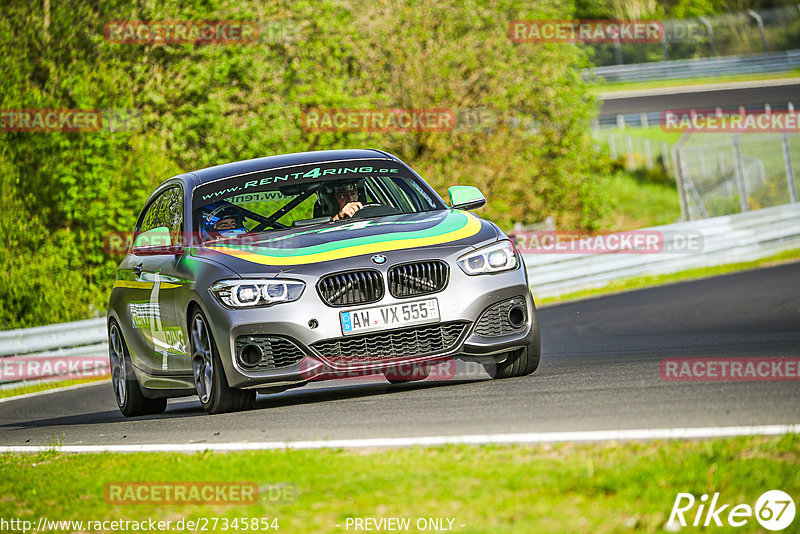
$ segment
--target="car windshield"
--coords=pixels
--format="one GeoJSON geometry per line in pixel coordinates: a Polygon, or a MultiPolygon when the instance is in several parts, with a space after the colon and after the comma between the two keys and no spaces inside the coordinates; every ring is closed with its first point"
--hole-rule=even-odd
{"type": "Polygon", "coordinates": [[[436,193],[426,184],[397,165],[343,167],[340,162],[338,167],[328,165],[326,169],[319,166],[301,172],[273,171],[248,180],[239,176],[199,186],[194,194],[193,217],[196,231],[202,242],[232,238],[247,234],[272,231],[301,226],[330,223],[349,203],[359,207],[348,220],[417,213],[447,208],[436,193]]]}

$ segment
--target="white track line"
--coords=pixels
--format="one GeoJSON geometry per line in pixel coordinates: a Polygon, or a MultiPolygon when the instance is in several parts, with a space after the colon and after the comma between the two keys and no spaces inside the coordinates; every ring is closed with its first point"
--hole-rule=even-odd
{"type": "Polygon", "coordinates": [[[0,453],[18,452],[31,453],[54,450],[67,453],[134,452],[184,452],[270,450],[350,448],[376,448],[422,446],[437,446],[451,444],[534,444],[558,442],[586,442],[667,439],[690,439],[741,436],[772,436],[800,432],[800,424],[781,425],[682,428],[586,431],[440,436],[300,441],[272,442],[208,443],[119,445],[67,445],[55,448],[51,445],[37,446],[0,446],[0,453]]]}

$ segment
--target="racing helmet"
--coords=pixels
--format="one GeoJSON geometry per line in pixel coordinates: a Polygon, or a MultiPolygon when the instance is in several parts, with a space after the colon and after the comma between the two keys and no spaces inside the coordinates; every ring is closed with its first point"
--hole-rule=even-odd
{"type": "Polygon", "coordinates": [[[332,216],[340,212],[340,205],[337,199],[337,194],[341,194],[347,192],[354,194],[357,199],[363,202],[365,197],[363,185],[364,179],[358,180],[341,180],[328,182],[322,185],[318,191],[318,201],[323,210],[324,214],[332,216]]]}
{"type": "Polygon", "coordinates": [[[236,237],[249,231],[244,225],[245,214],[241,209],[227,201],[220,201],[201,208],[201,238],[204,240],[236,237]]]}

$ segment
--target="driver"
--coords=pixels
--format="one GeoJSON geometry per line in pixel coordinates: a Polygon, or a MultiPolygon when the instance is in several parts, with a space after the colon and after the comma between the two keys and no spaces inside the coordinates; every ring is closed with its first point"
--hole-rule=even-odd
{"type": "Polygon", "coordinates": [[[334,221],[346,218],[353,217],[356,212],[364,206],[359,200],[358,183],[351,180],[351,182],[338,182],[324,186],[319,194],[320,202],[328,215],[332,216],[334,221]]]}
{"type": "Polygon", "coordinates": [[[205,240],[211,240],[235,237],[247,233],[248,231],[244,224],[245,215],[238,207],[226,201],[222,201],[210,205],[203,208],[201,215],[202,219],[201,224],[201,237],[205,240]]]}

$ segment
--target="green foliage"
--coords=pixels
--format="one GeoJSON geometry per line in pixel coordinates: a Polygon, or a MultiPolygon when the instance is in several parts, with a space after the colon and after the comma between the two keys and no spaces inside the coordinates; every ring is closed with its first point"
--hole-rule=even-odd
{"type": "Polygon", "coordinates": [[[614,232],[674,223],[680,219],[680,213],[677,190],[673,179],[669,184],[660,180],[664,177],[655,170],[638,169],[634,171],[620,171],[602,180],[604,190],[607,191],[611,200],[609,204],[610,212],[604,227],[614,232]]]}
{"type": "Polygon", "coordinates": [[[636,169],[630,172],[631,176],[640,184],[653,184],[662,185],[666,187],[676,188],[675,179],[668,174],[663,165],[661,156],[659,154],[658,159],[658,164],[652,170],[645,167],[636,169]]]}
{"type": "Polygon", "coordinates": [[[138,116],[131,130],[66,133],[0,132],[3,202],[0,230],[8,241],[1,251],[0,329],[76,319],[103,311],[118,259],[103,251],[103,239],[109,232],[130,231],[147,196],[159,182],[177,173],[231,161],[297,151],[372,146],[394,153],[417,169],[442,195],[453,184],[477,185],[489,199],[480,214],[509,229],[513,222],[533,223],[552,215],[562,228],[595,229],[605,217],[605,195],[597,178],[608,173],[604,157],[597,153],[587,132],[596,107],[580,74],[588,58],[575,46],[514,44],[506,36],[510,19],[571,17],[571,2],[500,0],[489,7],[482,2],[444,3],[427,0],[390,0],[366,6],[353,2],[270,1],[255,5],[234,0],[168,5],[150,0],[81,3],[51,2],[48,26],[41,2],[7,1],[0,23],[0,74],[3,80],[0,108],[134,109],[138,116]],[[110,43],[103,38],[104,23],[117,20],[220,20],[283,21],[296,35],[253,44],[171,45],[110,43]],[[303,131],[302,111],[311,108],[391,108],[453,108],[462,118],[468,109],[492,118],[478,127],[451,132],[381,133],[303,131]]]}

